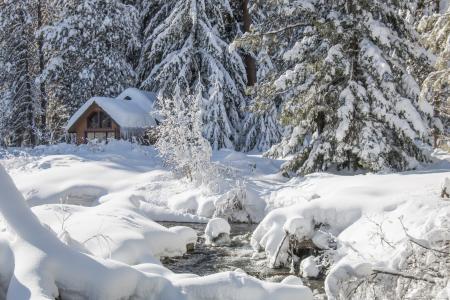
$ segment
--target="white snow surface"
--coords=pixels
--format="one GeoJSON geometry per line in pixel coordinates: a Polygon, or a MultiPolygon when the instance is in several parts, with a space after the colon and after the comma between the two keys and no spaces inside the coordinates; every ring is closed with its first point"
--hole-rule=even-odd
{"type": "MultiPolygon", "coordinates": [[[[68,246],[54,246],[81,253],[101,269],[119,268],[115,264],[136,265],[130,273],[132,278],[147,278],[149,273],[160,278],[162,290],[169,283],[171,291],[182,289],[184,294],[171,299],[232,299],[234,289],[228,287],[239,284],[251,290],[248,299],[291,299],[283,296],[264,298],[272,290],[291,292],[284,287],[258,281],[240,272],[234,272],[199,278],[192,275],[176,275],[160,265],[157,259],[163,256],[180,255],[195,238],[193,231],[186,227],[167,229],[152,221],[206,222],[213,217],[216,203],[227,191],[219,188],[213,193],[209,187],[197,186],[172,174],[165,168],[152,147],[143,147],[120,141],[114,141],[106,145],[60,145],[23,149],[0,150],[0,164],[4,166],[28,204],[41,223],[52,229],[51,245],[61,241],[68,246]],[[216,298],[211,295],[223,295],[216,298]]],[[[395,247],[403,244],[406,237],[400,219],[410,234],[419,239],[435,239],[450,229],[450,202],[440,198],[441,189],[450,173],[449,155],[435,150],[433,163],[410,172],[370,174],[342,174],[316,173],[303,177],[285,178],[278,171],[283,161],[263,158],[257,154],[245,154],[227,150],[213,152],[214,161],[227,166],[231,177],[244,183],[245,195],[242,204],[253,222],[260,222],[252,237],[252,247],[267,256],[269,265],[285,264],[288,260],[287,242],[281,243],[286,232],[301,239],[310,239],[319,249],[328,249],[330,239],[337,243],[333,265],[326,278],[326,291],[331,300],[336,293],[340,282],[352,276],[366,276],[374,266],[387,266],[395,268],[399,253],[382,241],[381,237],[395,247]]],[[[28,253],[31,269],[48,254],[36,253],[23,235],[20,242],[11,243],[11,237],[19,230],[2,220],[0,224],[0,297],[13,273],[26,266],[10,264],[12,253],[28,253]]],[[[300,299],[310,299],[309,290],[292,285],[300,299]]],[[[3,203],[8,195],[2,192],[0,198],[3,203]]],[[[61,250],[50,250],[57,255],[61,250]]]]}
{"type": "MultiPolygon", "coordinates": [[[[443,169],[429,170],[407,172],[398,174],[372,174],[348,176],[343,176],[328,174],[314,174],[301,178],[295,178],[290,181],[291,185],[277,192],[277,199],[289,205],[271,211],[259,225],[253,235],[252,241],[255,249],[263,248],[272,259],[286,231],[301,238],[308,238],[313,239],[315,233],[312,227],[318,224],[326,224],[330,233],[338,237],[343,242],[350,243],[365,253],[376,251],[376,241],[371,237],[374,230],[370,225],[372,219],[377,221],[387,219],[385,226],[394,231],[387,231],[395,241],[403,238],[400,223],[394,220],[403,214],[410,224],[419,234],[427,220],[443,207],[448,209],[449,203],[443,201],[439,198],[441,183],[446,176],[450,175],[447,162],[443,169]],[[308,199],[303,195],[316,195],[308,199]],[[414,212],[414,208],[421,208],[414,212]]],[[[283,257],[278,256],[279,261],[283,261],[283,257]]]]}
{"type": "Polygon", "coordinates": [[[124,130],[128,129],[145,128],[156,126],[156,121],[158,117],[154,107],[157,97],[154,93],[144,91],[134,88],[128,88],[115,98],[101,97],[94,97],[90,99],[78,109],[75,113],[69,120],[65,128],[70,129],[79,119],[93,104],[97,104],[101,108],[124,130]]]}
{"type": "Polygon", "coordinates": [[[312,299],[312,292],[306,287],[260,281],[240,272],[225,272],[203,277],[187,274],[175,274],[155,262],[133,266],[121,263],[111,259],[107,260],[80,252],[77,248],[66,245],[47,227],[42,225],[26,204],[24,199],[4,169],[0,165],[0,209],[9,229],[1,235],[8,235],[8,243],[0,243],[0,253],[7,257],[6,261],[14,261],[14,265],[6,264],[6,268],[0,269],[2,288],[9,279],[8,291],[1,290],[8,300],[29,299],[54,299],[58,297],[65,299],[142,299],[186,300],[205,299],[236,299],[241,296],[247,299],[273,299],[277,300],[288,299],[312,299]]]}

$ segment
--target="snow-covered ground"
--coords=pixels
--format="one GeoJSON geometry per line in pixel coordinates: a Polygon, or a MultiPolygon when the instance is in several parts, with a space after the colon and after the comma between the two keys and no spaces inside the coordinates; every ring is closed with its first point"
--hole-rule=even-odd
{"type": "MultiPolygon", "coordinates": [[[[133,267],[141,275],[155,272],[188,295],[187,299],[202,299],[197,292],[202,291],[204,299],[211,299],[213,293],[220,299],[216,286],[223,281],[233,287],[236,281],[252,290],[251,285],[260,292],[250,299],[262,299],[274,290],[279,299],[290,299],[287,295],[297,295],[295,299],[310,299],[307,289],[298,284],[290,290],[288,284],[269,286],[239,273],[221,274],[199,280],[191,275],[175,275],[160,265],[158,259],[163,256],[177,256],[185,252],[188,244],[195,242],[195,232],[186,227],[164,228],[153,221],[199,222],[206,223],[212,217],[227,217],[232,220],[249,220],[260,223],[252,236],[252,244],[256,252],[266,256],[271,266],[288,265],[292,262],[291,248],[292,241],[311,241],[314,246],[327,254],[331,262],[327,269],[326,289],[329,298],[342,298],[343,283],[368,276],[376,270],[401,271],[404,267],[399,260],[410,237],[435,242],[450,239],[450,202],[440,199],[441,184],[450,174],[450,164],[445,153],[435,152],[436,162],[416,171],[393,174],[338,175],[319,173],[300,178],[285,178],[278,171],[283,162],[226,150],[214,152],[214,160],[225,167],[224,178],[218,178],[213,186],[195,186],[186,180],[177,178],[165,168],[152,147],[143,147],[123,142],[113,142],[107,145],[60,145],[36,148],[32,150],[18,149],[0,152],[0,161],[40,222],[51,228],[58,238],[75,251],[84,253],[99,264],[120,263],[133,267]],[[223,204],[233,197],[241,202],[236,211],[223,204]],[[180,276],[194,279],[177,280],[180,276]]],[[[0,260],[7,265],[9,249],[15,249],[8,240],[6,222],[2,221],[3,233],[0,242],[0,260]]],[[[301,272],[313,275],[322,269],[320,258],[309,257],[303,264],[301,272]]],[[[445,276],[432,292],[444,299],[450,297],[450,287],[445,276]]],[[[0,289],[5,290],[13,267],[0,272],[0,289]]],[[[30,243],[22,235],[22,244],[30,243]]]]}

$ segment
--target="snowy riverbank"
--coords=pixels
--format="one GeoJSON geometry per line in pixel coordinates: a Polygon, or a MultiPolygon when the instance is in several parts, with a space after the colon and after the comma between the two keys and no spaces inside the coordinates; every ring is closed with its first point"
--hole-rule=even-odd
{"type": "MultiPolygon", "coordinates": [[[[327,297],[338,298],[361,286],[360,282],[379,269],[400,272],[412,272],[398,259],[408,251],[413,251],[409,244],[409,237],[426,240],[436,247],[449,239],[450,203],[440,198],[441,184],[446,177],[450,177],[450,164],[445,153],[435,153],[436,162],[419,170],[395,174],[338,175],[317,173],[301,178],[286,179],[278,171],[283,162],[225,150],[213,153],[214,160],[224,166],[228,173],[226,179],[218,180],[216,186],[195,186],[186,180],[177,178],[164,167],[153,148],[138,146],[123,142],[114,142],[107,145],[59,145],[28,150],[19,149],[0,152],[1,162],[41,223],[46,224],[69,247],[98,259],[114,260],[131,266],[150,263],[159,265],[159,257],[178,256],[186,252],[186,245],[195,242],[196,232],[186,227],[167,229],[153,222],[157,221],[205,223],[219,212],[231,218],[260,222],[250,241],[258,257],[267,256],[267,266],[287,266],[298,272],[300,263],[292,253],[292,241],[312,241],[316,248],[316,256],[308,261],[309,267],[314,260],[319,270],[326,276],[327,297]],[[236,210],[223,208],[224,199],[230,198],[229,186],[238,181],[244,192],[240,191],[240,206],[236,210]]],[[[433,286],[411,284],[414,288],[400,290],[406,295],[420,295],[427,293],[449,298],[448,276],[433,286]]],[[[5,292],[8,276],[2,272],[2,287],[5,292]]],[[[359,298],[370,297],[367,291],[357,290],[359,298]]],[[[7,224],[2,222],[3,235],[9,232],[7,224]]],[[[382,285],[390,280],[385,278],[377,284],[382,285]]]]}

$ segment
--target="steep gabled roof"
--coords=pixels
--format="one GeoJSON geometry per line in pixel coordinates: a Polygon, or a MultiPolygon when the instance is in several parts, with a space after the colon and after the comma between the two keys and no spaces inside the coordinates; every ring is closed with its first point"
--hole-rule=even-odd
{"type": "Polygon", "coordinates": [[[116,98],[98,97],[94,97],[88,100],[69,120],[66,129],[69,131],[75,124],[92,105],[96,104],[103,110],[123,129],[140,128],[146,128],[156,126],[158,117],[154,107],[156,100],[156,94],[139,90],[135,88],[128,88],[117,97],[116,98]]]}

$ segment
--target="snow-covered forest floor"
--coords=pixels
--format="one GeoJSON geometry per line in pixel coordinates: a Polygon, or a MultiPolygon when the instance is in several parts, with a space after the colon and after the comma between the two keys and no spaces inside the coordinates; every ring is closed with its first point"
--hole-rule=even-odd
{"type": "MultiPolygon", "coordinates": [[[[442,185],[446,177],[450,177],[450,155],[435,150],[433,163],[414,171],[400,173],[335,175],[328,173],[314,173],[304,177],[286,178],[279,172],[282,161],[226,150],[213,152],[213,160],[221,165],[222,171],[214,186],[194,185],[185,179],[179,179],[165,167],[153,148],[114,141],[106,145],[70,145],[40,146],[31,150],[17,149],[0,152],[0,161],[43,226],[41,231],[56,233],[47,236],[39,230],[29,236],[25,233],[35,225],[26,214],[14,215],[15,222],[24,223],[16,226],[2,218],[0,224],[0,299],[8,292],[19,300],[25,290],[42,298],[83,296],[88,298],[113,299],[130,296],[155,299],[234,299],[248,295],[247,299],[311,299],[312,293],[293,277],[289,277],[280,284],[259,281],[246,276],[241,270],[204,277],[174,274],[159,263],[160,258],[184,255],[188,245],[197,242],[197,232],[185,226],[166,228],[154,222],[207,223],[210,218],[221,217],[233,221],[259,223],[250,240],[256,257],[265,258],[268,267],[290,267],[296,276],[325,278],[325,290],[329,299],[370,299],[370,295],[383,290],[385,299],[427,299],[432,298],[447,299],[450,295],[448,250],[450,234],[450,201],[441,198],[442,185]],[[64,243],[63,250],[53,247],[50,254],[44,244],[56,243],[55,235],[64,243]],[[65,271],[61,270],[58,259],[65,259],[65,271]],[[79,252],[87,254],[88,262],[82,262],[79,252]],[[77,281],[76,286],[70,286],[74,279],[85,276],[85,280],[77,281]],[[43,257],[50,257],[51,263],[44,263],[43,257]]],[[[3,207],[18,199],[5,177],[0,178],[3,207]]],[[[5,214],[12,211],[2,208],[5,214]]]]}

